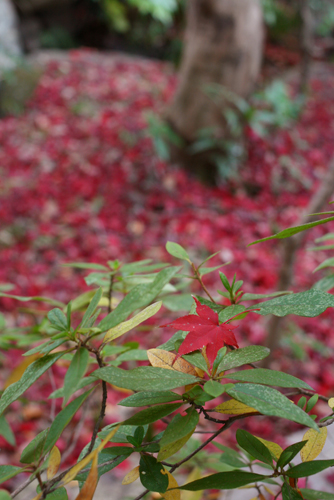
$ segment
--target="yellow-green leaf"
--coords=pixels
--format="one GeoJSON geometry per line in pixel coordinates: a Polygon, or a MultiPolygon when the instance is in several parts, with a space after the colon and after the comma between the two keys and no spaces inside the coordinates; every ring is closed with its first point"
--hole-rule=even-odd
{"type": "Polygon", "coordinates": [[[154,315],[160,310],[163,301],[159,301],[159,302],[152,304],[139,313],[129,320],[125,321],[114,327],[108,330],[104,338],[104,342],[109,342],[121,336],[137,326],[146,320],[154,315]]]}
{"type": "Polygon", "coordinates": [[[57,472],[58,471],[61,460],[61,455],[59,450],[57,446],[54,446],[51,451],[50,454],[48,461],[47,474],[47,479],[49,480],[53,478],[57,472]]]}
{"type": "Polygon", "coordinates": [[[320,432],[315,431],[317,430],[311,429],[307,430],[302,439],[309,441],[305,445],[300,452],[302,462],[306,462],[314,460],[321,452],[325,444],[327,436],[327,427],[320,428],[320,432]]]}
{"type": "Polygon", "coordinates": [[[182,438],[167,445],[161,448],[159,452],[157,457],[158,461],[162,461],[169,457],[173,455],[183,447],[185,443],[189,440],[193,433],[195,429],[194,428],[191,432],[182,438]]]}
{"type": "Polygon", "coordinates": [[[75,500],[92,500],[97,486],[98,480],[98,454],[95,454],[93,458],[92,465],[91,469],[87,478],[79,494],[75,500]]]}
{"type": "Polygon", "coordinates": [[[273,442],[269,441],[266,440],[257,436],[255,437],[262,442],[270,451],[277,461],[280,457],[280,456],[283,451],[283,450],[280,445],[277,444],[273,442]]]}
{"type": "Polygon", "coordinates": [[[99,452],[103,449],[110,440],[116,433],[120,426],[119,424],[118,426],[114,427],[104,440],[100,444],[97,448],[90,453],[83,459],[79,462],[65,475],[60,484],[62,486],[63,486],[74,480],[78,473],[85,467],[89,464],[91,460],[93,460],[95,456],[97,456],[99,452]]]}
{"type": "Polygon", "coordinates": [[[139,468],[139,466],[137,466],[134,468],[129,472],[126,475],[123,479],[122,481],[122,485],[127,485],[132,483],[140,477],[139,468]]]}
{"type": "Polygon", "coordinates": [[[333,397],[329,399],[328,404],[331,409],[334,409],[334,397],[333,397]]]}
{"type": "Polygon", "coordinates": [[[218,412],[218,413],[234,415],[238,415],[246,413],[250,413],[257,412],[255,409],[245,404],[234,399],[230,399],[214,408],[214,411],[218,412]]]}
{"type": "Polygon", "coordinates": [[[178,488],[178,484],[176,480],[172,475],[170,472],[166,471],[165,472],[168,476],[168,487],[166,492],[162,494],[160,496],[166,500],[181,500],[181,494],[179,489],[174,488],[178,488]]]}
{"type": "Polygon", "coordinates": [[[161,349],[151,349],[147,351],[148,358],[152,366],[155,367],[173,370],[192,375],[197,376],[197,373],[194,367],[189,363],[183,359],[172,353],[161,349]]]}
{"type": "MultiPolygon", "coordinates": [[[[203,492],[203,490],[198,490],[200,491],[182,491],[182,500],[201,500],[203,492]]],[[[199,467],[195,467],[190,473],[187,478],[185,482],[186,484],[202,478],[202,474],[200,469],[199,467]]]]}

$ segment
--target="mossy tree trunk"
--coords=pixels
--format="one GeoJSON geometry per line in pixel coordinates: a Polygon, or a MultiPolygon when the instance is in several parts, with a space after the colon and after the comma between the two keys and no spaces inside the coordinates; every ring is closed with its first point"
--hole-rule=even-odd
{"type": "MultiPolygon", "coordinates": [[[[217,84],[228,91],[232,92],[241,97],[247,97],[254,87],[258,77],[261,65],[263,40],[263,21],[260,0],[188,0],[184,51],[179,74],[179,84],[173,101],[167,112],[167,119],[173,128],[184,140],[187,145],[192,144],[196,139],[200,131],[209,127],[220,129],[224,135],[224,125],[223,110],[208,96],[207,89],[209,84],[217,84]]],[[[184,162],[193,163],[194,158],[189,157],[184,149],[179,158],[184,162]]]]}

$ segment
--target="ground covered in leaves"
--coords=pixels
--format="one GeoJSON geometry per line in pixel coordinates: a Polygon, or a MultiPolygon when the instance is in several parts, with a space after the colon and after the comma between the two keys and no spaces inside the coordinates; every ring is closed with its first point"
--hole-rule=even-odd
{"type": "MultiPolygon", "coordinates": [[[[186,248],[195,261],[199,262],[212,253],[220,251],[213,264],[232,262],[223,270],[227,276],[244,280],[244,291],[258,293],[275,291],[280,261],[280,245],[274,241],[247,248],[247,244],[297,222],[319,185],[334,152],[334,73],[328,73],[326,79],[313,79],[309,96],[300,120],[288,129],[275,131],[262,139],[249,130],[247,140],[248,158],[236,178],[218,188],[205,187],[185,172],[160,160],[154,149],[147,125],[148,113],[160,114],[174,93],[176,78],[171,66],[158,62],[112,56],[100,58],[90,51],[75,51],[65,58],[48,64],[26,112],[18,117],[8,117],[0,121],[0,283],[12,283],[16,287],[10,292],[19,295],[46,295],[65,302],[86,289],[83,272],[62,266],[65,262],[82,261],[101,263],[115,259],[127,262],[144,258],[169,262],[170,258],[164,248],[168,240],[178,242],[186,248]]],[[[333,312],[327,311],[318,319],[306,319],[290,324],[285,343],[277,352],[273,367],[301,377],[322,393],[328,395],[334,384],[333,359],[333,312]],[[296,354],[304,360],[296,364],[296,354]]],[[[9,419],[18,438],[18,453],[1,439],[1,446],[16,460],[21,449],[44,424],[45,400],[50,392],[50,380],[46,378],[30,391],[20,415],[14,413],[22,404],[13,403],[9,419]],[[29,394],[36,400],[44,400],[43,406],[29,402],[29,394]]],[[[293,290],[302,292],[323,275],[312,271],[331,253],[306,251],[305,247],[298,253],[293,290]]],[[[251,313],[235,331],[240,346],[263,342],[266,334],[266,319],[251,313]]],[[[17,303],[9,299],[1,299],[1,310],[8,314],[12,325],[24,325],[24,307],[16,314],[17,303]]],[[[12,367],[21,361],[17,350],[1,356],[3,381],[12,367]]],[[[272,438],[272,425],[253,421],[250,430],[272,438]]],[[[206,284],[212,292],[221,287],[218,274],[207,275],[206,284]]],[[[106,423],[117,420],[114,397],[110,396],[106,423]]],[[[316,228],[306,236],[310,243],[329,230],[329,226],[316,228]]],[[[141,348],[154,347],[153,336],[140,335],[141,348]]],[[[89,439],[89,428],[84,427],[78,444],[83,446],[89,439]]],[[[57,367],[53,384],[61,380],[65,367],[57,367]]],[[[173,320],[177,315],[165,313],[173,320]]],[[[200,292],[194,284],[191,291],[200,292]]]]}

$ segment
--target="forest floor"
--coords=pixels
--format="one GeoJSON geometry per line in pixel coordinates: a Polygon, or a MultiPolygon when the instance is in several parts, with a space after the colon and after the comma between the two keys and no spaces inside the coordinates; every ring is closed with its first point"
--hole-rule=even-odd
{"type": "MultiPolygon", "coordinates": [[[[247,248],[248,243],[296,223],[319,187],[334,153],[334,71],[331,67],[322,74],[316,71],[312,79],[309,94],[301,116],[290,127],[274,130],[261,138],[249,129],[247,136],[247,158],[234,178],[215,188],[203,186],[189,174],[163,161],[157,156],[148,126],[148,115],[160,115],[175,91],[176,77],[171,65],[160,62],[111,54],[102,55],[90,50],[77,50],[65,55],[42,55],[39,60],[44,69],[37,88],[24,113],[17,117],[8,117],[0,121],[0,283],[13,283],[12,293],[29,296],[46,295],[65,302],[87,289],[83,273],[61,264],[74,261],[103,263],[116,259],[127,262],[144,258],[169,262],[170,258],[164,248],[167,240],[181,243],[198,263],[211,253],[220,251],[213,264],[232,263],[223,270],[230,280],[235,272],[243,281],[245,292],[264,293],[275,291],[280,263],[280,245],[273,241],[247,248]]],[[[285,341],[276,352],[272,367],[301,377],[323,395],[332,395],[334,383],[334,352],[333,311],[327,310],[319,319],[301,318],[287,323],[285,341]]],[[[18,440],[18,452],[1,438],[2,463],[16,463],[21,451],[34,434],[45,427],[46,402],[39,406],[28,401],[14,406],[7,415],[18,440]]],[[[306,235],[305,244],[299,252],[294,271],[293,291],[303,291],[323,276],[322,272],[312,273],[318,264],[332,255],[330,251],[311,252],[314,239],[333,229],[334,223],[314,229],[306,235]]],[[[253,315],[244,320],[238,331],[241,346],[265,341],[267,321],[253,315]]],[[[12,326],[24,326],[24,309],[17,313],[17,302],[2,298],[1,305],[12,326]]],[[[0,378],[4,381],[12,367],[20,363],[19,351],[13,349],[3,357],[0,378]]],[[[249,429],[270,440],[274,431],[273,424],[253,421],[249,429]]],[[[51,391],[49,380],[44,380],[35,390],[34,399],[44,401],[51,391]]],[[[117,420],[115,400],[112,395],[108,405],[106,423],[117,420]]],[[[208,275],[207,286],[213,291],[220,287],[218,275],[208,275]]],[[[90,430],[88,425],[78,443],[79,448],[87,442],[90,430]]],[[[141,347],[152,347],[150,338],[144,338],[141,347]]],[[[56,384],[62,379],[62,369],[54,374],[56,384]]],[[[290,91],[295,92],[293,78],[290,91]]],[[[291,424],[291,432],[299,427],[291,424]]]]}

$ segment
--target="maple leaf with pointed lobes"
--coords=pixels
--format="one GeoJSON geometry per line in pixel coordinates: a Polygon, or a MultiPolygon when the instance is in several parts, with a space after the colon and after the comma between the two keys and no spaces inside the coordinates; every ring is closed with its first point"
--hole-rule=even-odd
{"type": "Polygon", "coordinates": [[[239,347],[232,330],[237,327],[228,325],[225,323],[219,324],[218,314],[209,307],[202,304],[194,297],[197,306],[196,309],[197,315],[189,315],[181,317],[168,324],[160,326],[163,327],[169,327],[184,331],[190,331],[182,343],[178,351],[179,356],[201,349],[206,346],[206,355],[212,368],[212,366],[218,352],[222,347],[227,346],[239,347]]]}

